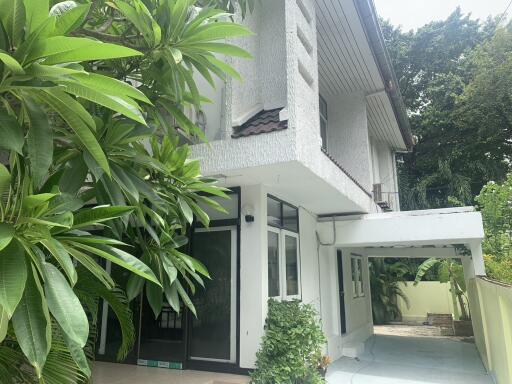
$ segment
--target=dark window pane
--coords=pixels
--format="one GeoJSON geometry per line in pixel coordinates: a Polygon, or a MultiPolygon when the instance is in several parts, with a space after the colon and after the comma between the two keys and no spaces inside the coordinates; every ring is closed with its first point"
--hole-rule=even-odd
{"type": "Polygon", "coordinates": [[[298,295],[299,291],[298,280],[298,266],[297,253],[298,249],[297,244],[297,239],[294,237],[286,235],[285,238],[285,244],[286,266],[286,290],[288,296],[298,295]]]}
{"type": "Polygon", "coordinates": [[[358,296],[362,297],[363,296],[364,296],[363,277],[362,263],[362,259],[360,258],[359,257],[357,261],[358,269],[358,296]]]}
{"type": "Polygon", "coordinates": [[[320,121],[320,131],[322,144],[322,148],[326,150],[327,150],[327,121],[322,119],[320,121]]]}
{"type": "Polygon", "coordinates": [[[280,296],[279,279],[279,234],[269,231],[268,232],[268,297],[275,297],[280,296]]]}
{"type": "Polygon", "coordinates": [[[325,100],[325,99],[320,96],[319,98],[320,114],[323,118],[327,119],[327,104],[325,100]]]}
{"type": "Polygon", "coordinates": [[[352,284],[353,292],[353,296],[354,298],[358,297],[357,286],[358,280],[358,276],[357,267],[358,269],[357,263],[357,259],[354,257],[352,257],[351,260],[352,284]]]}
{"type": "Polygon", "coordinates": [[[277,226],[280,227],[281,225],[281,203],[278,201],[269,197],[268,199],[267,197],[267,221],[269,225],[277,226]]]}
{"type": "Polygon", "coordinates": [[[283,204],[283,227],[288,230],[295,231],[293,232],[298,232],[298,212],[297,208],[290,206],[286,204],[283,204]]]}
{"type": "Polygon", "coordinates": [[[197,312],[197,317],[192,317],[192,326],[190,338],[190,356],[197,358],[207,358],[225,360],[231,360],[231,329],[236,325],[231,323],[231,301],[232,289],[231,259],[232,235],[230,229],[225,231],[197,232],[193,234],[193,256],[205,264],[212,278],[205,281],[205,289],[198,289],[193,299],[197,312]]]}

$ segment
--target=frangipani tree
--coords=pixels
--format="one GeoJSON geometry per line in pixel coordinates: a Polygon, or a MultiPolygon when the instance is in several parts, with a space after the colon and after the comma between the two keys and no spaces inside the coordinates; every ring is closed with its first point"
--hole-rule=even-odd
{"type": "Polygon", "coordinates": [[[0,376],[9,382],[73,383],[88,379],[90,372],[84,347],[93,342],[90,325],[94,330],[99,296],[107,300],[120,321],[124,339],[119,358],[123,358],[133,345],[134,333],[124,288],[131,299],[141,292],[144,285],[156,317],[160,313],[164,297],[177,312],[182,302],[194,312],[190,294],[208,273],[202,264],[179,250],[187,242],[186,229],[196,217],[208,226],[209,219],[200,204],[223,210],[209,195],[226,197],[224,190],[200,175],[199,162],[189,160],[190,151],[184,140],[204,137],[202,132],[182,111],[187,103],[198,109],[204,101],[193,79],[197,73],[213,84],[212,77],[239,76],[222,58],[226,55],[249,57],[246,52],[225,42],[226,38],[248,35],[247,29],[232,22],[225,10],[196,8],[193,0],[99,1],[78,3],[68,1],[51,6],[48,0],[0,0],[0,144],[3,163],[0,167],[0,376]],[[98,263],[99,259],[108,260],[134,273],[127,287],[120,287],[98,263]]]}

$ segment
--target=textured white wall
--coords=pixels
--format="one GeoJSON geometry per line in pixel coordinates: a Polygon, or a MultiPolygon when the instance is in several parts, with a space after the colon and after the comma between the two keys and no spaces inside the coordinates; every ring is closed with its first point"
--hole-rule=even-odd
{"type": "Polygon", "coordinates": [[[379,168],[380,182],[382,185],[382,191],[385,192],[383,197],[389,202],[392,209],[396,211],[399,210],[398,198],[397,178],[394,154],[388,144],[375,141],[373,144],[375,148],[377,156],[377,163],[379,168]]]}
{"type": "Polygon", "coordinates": [[[241,191],[241,206],[250,205],[254,208],[255,215],[255,222],[247,223],[243,219],[241,223],[240,250],[241,255],[240,266],[240,366],[244,368],[254,368],[255,356],[260,344],[261,338],[264,333],[264,325],[267,309],[268,274],[267,257],[267,224],[266,193],[262,185],[243,187],[241,191]]]}
{"type": "Polygon", "coordinates": [[[231,81],[230,91],[232,95],[232,118],[235,125],[241,123],[257,111],[263,109],[284,108],[287,102],[286,51],[285,20],[285,4],[281,1],[266,2],[264,7],[258,6],[254,12],[241,22],[254,32],[253,36],[236,39],[232,42],[249,51],[253,56],[252,60],[234,58],[231,63],[241,75],[243,81],[231,81]]]}
{"type": "Polygon", "coordinates": [[[259,74],[260,58],[260,43],[259,28],[261,16],[261,11],[258,6],[256,11],[247,16],[245,20],[236,20],[247,26],[255,34],[252,36],[232,39],[232,43],[242,48],[251,53],[254,59],[249,59],[235,58],[231,59],[231,63],[236,70],[241,74],[242,81],[234,80],[229,81],[227,91],[230,95],[231,106],[230,111],[232,120],[236,120],[247,114],[248,111],[260,108],[262,105],[262,100],[261,83],[259,74]]]}
{"type": "Polygon", "coordinates": [[[320,310],[320,297],[319,274],[317,246],[316,235],[316,229],[317,225],[316,216],[301,208],[299,211],[300,251],[301,261],[301,278],[302,300],[305,303],[314,305],[318,312],[320,310]]]}
{"type": "Polygon", "coordinates": [[[365,187],[367,191],[372,191],[372,186],[370,164],[370,149],[367,120],[366,99],[363,93],[354,93],[349,95],[330,96],[326,99],[328,106],[328,152],[361,184],[365,187]]]}

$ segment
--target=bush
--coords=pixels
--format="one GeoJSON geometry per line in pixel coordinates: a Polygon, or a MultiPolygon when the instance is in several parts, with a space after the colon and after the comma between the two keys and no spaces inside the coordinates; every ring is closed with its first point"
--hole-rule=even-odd
{"type": "Polygon", "coordinates": [[[251,374],[252,384],[311,384],[324,382],[318,371],[318,365],[321,359],[322,347],[326,341],[318,320],[318,312],[310,305],[302,304],[299,300],[281,302],[271,299],[269,303],[268,315],[265,326],[265,334],[262,340],[261,348],[257,353],[256,370],[251,374]]]}

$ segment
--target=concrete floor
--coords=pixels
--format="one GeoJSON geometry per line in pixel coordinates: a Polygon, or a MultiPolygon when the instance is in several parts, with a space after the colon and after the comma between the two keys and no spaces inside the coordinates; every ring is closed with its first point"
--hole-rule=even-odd
{"type": "Polygon", "coordinates": [[[486,372],[474,344],[469,342],[446,337],[430,337],[426,336],[418,337],[376,334],[366,342],[364,355],[358,360],[347,358],[342,358],[334,362],[328,369],[327,378],[328,384],[494,384],[493,380],[486,372]]]}
{"type": "Polygon", "coordinates": [[[96,384],[245,384],[249,382],[248,376],[243,376],[186,370],[175,370],[159,368],[151,368],[133,365],[116,364],[99,362],[95,362],[93,368],[93,383],[96,384]]]}

